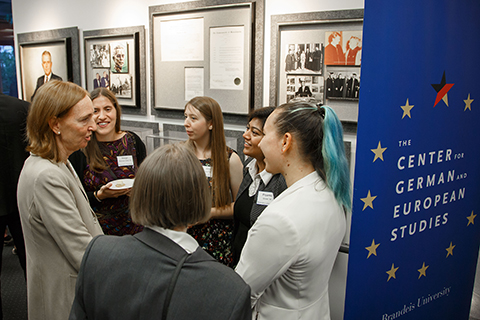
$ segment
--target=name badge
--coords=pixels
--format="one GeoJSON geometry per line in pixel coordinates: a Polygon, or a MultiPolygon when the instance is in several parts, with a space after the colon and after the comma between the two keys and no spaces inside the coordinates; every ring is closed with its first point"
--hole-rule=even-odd
{"type": "Polygon", "coordinates": [[[258,194],[257,201],[257,205],[264,205],[266,206],[270,204],[274,199],[274,194],[271,192],[263,191],[259,191],[258,194]]]}
{"type": "Polygon", "coordinates": [[[118,167],[119,166],[133,166],[134,164],[133,160],[133,156],[132,155],[128,155],[126,156],[117,156],[118,167]]]}
{"type": "Polygon", "coordinates": [[[212,167],[210,166],[203,166],[204,171],[207,177],[207,178],[211,178],[212,176],[212,167]]]}

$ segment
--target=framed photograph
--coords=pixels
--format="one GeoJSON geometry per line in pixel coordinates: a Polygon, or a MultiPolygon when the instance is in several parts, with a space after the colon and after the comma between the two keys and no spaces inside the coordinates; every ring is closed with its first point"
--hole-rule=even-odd
{"type": "Polygon", "coordinates": [[[282,51],[282,57],[285,56],[284,62],[285,66],[285,72],[289,74],[314,74],[323,75],[323,49],[321,43],[300,43],[292,44],[294,43],[286,45],[285,51],[282,51]]]}
{"type": "Polygon", "coordinates": [[[112,50],[110,67],[112,72],[117,73],[128,73],[129,69],[128,68],[129,61],[128,58],[129,54],[128,47],[128,43],[124,41],[119,41],[110,43],[112,50]]]}
{"type": "Polygon", "coordinates": [[[336,69],[333,71],[329,71],[325,81],[325,89],[326,99],[331,99],[358,100],[359,96],[360,82],[360,77],[359,70],[355,71],[351,69],[336,69]]]}
{"type": "Polygon", "coordinates": [[[361,66],[362,35],[362,31],[327,31],[325,34],[325,38],[327,42],[325,49],[325,65],[338,65],[361,66]]]}
{"type": "Polygon", "coordinates": [[[206,0],[149,7],[150,20],[151,66],[152,79],[151,84],[152,113],[162,117],[183,118],[183,108],[193,93],[202,91],[205,96],[211,97],[219,103],[224,113],[232,116],[248,114],[251,109],[261,107],[263,103],[263,42],[264,0],[206,0]]]}
{"type": "Polygon", "coordinates": [[[358,100],[353,92],[353,98],[349,98],[352,93],[346,91],[347,87],[341,91],[342,97],[326,96],[326,80],[332,71],[334,75],[340,72],[345,81],[355,73],[359,81],[361,57],[361,45],[363,21],[363,9],[300,13],[279,15],[271,15],[271,33],[270,80],[269,105],[277,106],[294,99],[301,99],[319,105],[327,104],[336,110],[341,121],[356,123],[358,116],[358,100]],[[330,64],[328,51],[329,37],[336,32],[341,36],[334,39],[342,49],[343,64],[330,64]],[[351,50],[344,51],[347,45],[351,50]],[[342,70],[334,70],[340,66],[342,70]],[[345,71],[346,68],[351,70],[345,71]]]}
{"type": "Polygon", "coordinates": [[[84,40],[85,56],[90,58],[85,60],[85,79],[87,79],[86,88],[89,92],[99,87],[104,87],[113,91],[122,107],[122,112],[126,114],[133,114],[146,115],[146,81],[145,30],[144,26],[96,30],[84,31],[84,40]]]}
{"type": "Polygon", "coordinates": [[[93,84],[93,89],[95,89],[99,87],[103,87],[109,89],[110,89],[110,75],[109,70],[111,69],[107,68],[109,69],[94,69],[93,79],[89,79],[86,81],[91,81],[93,84]]]}
{"type": "Polygon", "coordinates": [[[35,95],[36,91],[45,83],[52,80],[71,81],[81,86],[79,59],[79,44],[78,31],[77,27],[70,28],[18,34],[18,42],[20,61],[20,71],[21,95],[24,101],[31,101],[35,95]]]}
{"type": "Polygon", "coordinates": [[[117,98],[117,99],[122,98],[131,98],[132,96],[132,78],[129,74],[115,73],[111,73],[111,77],[110,90],[114,93],[117,98]]]}
{"type": "Polygon", "coordinates": [[[94,44],[90,46],[90,63],[92,68],[110,68],[110,48],[109,44],[94,44]]]}
{"type": "Polygon", "coordinates": [[[304,100],[306,100],[321,104],[325,103],[324,102],[324,80],[323,76],[313,75],[295,75],[289,74],[286,79],[286,96],[287,94],[285,101],[289,101],[295,98],[309,98],[304,100]]]}

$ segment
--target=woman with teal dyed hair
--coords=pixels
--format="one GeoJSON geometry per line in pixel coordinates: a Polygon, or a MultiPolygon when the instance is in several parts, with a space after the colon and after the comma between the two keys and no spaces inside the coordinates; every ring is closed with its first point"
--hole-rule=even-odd
{"type": "Polygon", "coordinates": [[[250,230],[236,270],[251,287],[251,300],[253,312],[253,319],[319,319],[323,320],[330,319],[328,295],[328,285],[330,274],[346,229],[345,210],[351,210],[350,183],[348,164],[344,150],[342,126],[334,111],[326,106],[320,107],[304,102],[296,102],[280,105],[268,118],[264,127],[264,136],[259,145],[265,157],[266,170],[272,174],[281,173],[285,178],[288,188],[273,201],[260,216],[250,230]]]}

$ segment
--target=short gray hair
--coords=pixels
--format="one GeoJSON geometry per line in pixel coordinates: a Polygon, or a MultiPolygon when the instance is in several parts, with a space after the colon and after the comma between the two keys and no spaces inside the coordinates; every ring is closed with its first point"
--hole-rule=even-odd
{"type": "Polygon", "coordinates": [[[148,226],[158,226],[168,229],[172,229],[176,227],[185,227],[209,220],[211,205],[211,196],[206,176],[200,162],[193,152],[183,145],[177,144],[172,144],[158,148],[144,160],[137,173],[131,195],[130,208],[132,219],[135,223],[148,226]]]}

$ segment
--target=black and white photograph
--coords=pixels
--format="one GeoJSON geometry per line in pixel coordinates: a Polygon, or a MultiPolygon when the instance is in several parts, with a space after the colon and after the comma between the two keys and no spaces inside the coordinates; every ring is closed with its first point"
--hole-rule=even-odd
{"type": "Polygon", "coordinates": [[[90,63],[92,68],[110,68],[110,49],[109,44],[94,44],[90,46],[90,63]]]}
{"type": "Polygon", "coordinates": [[[299,43],[295,44],[288,44],[286,50],[287,53],[285,59],[285,73],[309,73],[322,74],[323,68],[323,49],[321,43],[299,43]]]}
{"type": "Polygon", "coordinates": [[[117,98],[131,98],[132,96],[132,79],[131,75],[127,74],[121,74],[111,73],[110,75],[111,79],[110,86],[110,90],[114,93],[117,98]]]}
{"type": "Polygon", "coordinates": [[[328,72],[325,82],[326,95],[326,99],[338,99],[355,100],[359,98],[360,81],[360,77],[358,72],[348,71],[337,71],[333,72],[328,72]]]}
{"type": "Polygon", "coordinates": [[[300,99],[313,100],[317,103],[323,104],[324,98],[324,80],[322,76],[302,75],[288,75],[286,81],[286,100],[287,102],[295,98],[300,99]]]}

